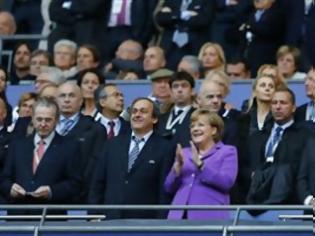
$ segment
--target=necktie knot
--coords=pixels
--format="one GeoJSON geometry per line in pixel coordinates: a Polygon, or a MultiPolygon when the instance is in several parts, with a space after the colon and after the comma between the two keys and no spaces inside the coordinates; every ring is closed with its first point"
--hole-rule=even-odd
{"type": "Polygon", "coordinates": [[[115,122],[113,121],[109,121],[108,124],[110,127],[115,127],[115,122]]]}
{"type": "Polygon", "coordinates": [[[135,136],[132,137],[132,138],[136,145],[138,145],[143,141],[145,140],[143,138],[139,138],[135,136]]]}
{"type": "Polygon", "coordinates": [[[179,116],[183,111],[184,110],[180,109],[178,111],[177,109],[176,116],[179,116]]]}
{"type": "Polygon", "coordinates": [[[276,128],[275,133],[276,136],[280,136],[282,131],[283,131],[283,128],[279,126],[279,127],[276,128]]]}

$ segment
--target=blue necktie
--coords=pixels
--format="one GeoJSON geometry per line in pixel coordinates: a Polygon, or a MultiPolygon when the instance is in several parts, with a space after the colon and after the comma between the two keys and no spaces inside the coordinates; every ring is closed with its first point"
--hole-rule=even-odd
{"type": "Polygon", "coordinates": [[[64,123],[63,129],[60,131],[60,135],[64,136],[68,134],[71,129],[72,125],[73,125],[74,121],[70,119],[66,119],[62,122],[64,123]]]}
{"type": "Polygon", "coordinates": [[[310,116],[309,114],[309,120],[315,122],[315,105],[314,101],[311,101],[310,104],[310,114],[309,112],[310,116]]]}
{"type": "Polygon", "coordinates": [[[133,136],[132,139],[133,140],[135,144],[133,148],[129,154],[128,165],[128,173],[131,170],[140,152],[140,148],[139,145],[143,140],[144,142],[144,140],[133,136]]]}
{"type": "Polygon", "coordinates": [[[281,138],[281,133],[283,130],[283,128],[279,126],[280,127],[277,127],[275,131],[272,135],[270,140],[268,144],[266,155],[266,158],[273,156],[274,152],[274,148],[279,142],[281,138]]]}

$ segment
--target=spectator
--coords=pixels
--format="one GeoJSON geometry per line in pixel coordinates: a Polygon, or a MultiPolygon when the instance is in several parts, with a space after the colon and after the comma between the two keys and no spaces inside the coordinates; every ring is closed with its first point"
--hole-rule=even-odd
{"type": "Polygon", "coordinates": [[[185,71],[191,75],[195,80],[201,79],[202,78],[201,73],[201,63],[199,59],[195,56],[189,55],[187,55],[183,57],[179,63],[177,69],[177,71],[185,71]]]}
{"type": "Polygon", "coordinates": [[[232,108],[224,102],[224,98],[226,97],[229,92],[229,83],[227,75],[223,72],[219,71],[210,72],[207,77],[202,83],[199,89],[198,100],[199,108],[207,109],[220,115],[224,122],[225,127],[223,137],[222,139],[225,144],[235,145],[236,146],[238,142],[238,125],[237,120],[239,116],[239,111],[232,108]]]}
{"type": "Polygon", "coordinates": [[[25,82],[35,81],[35,76],[31,75],[30,72],[30,63],[31,53],[32,51],[29,45],[24,42],[21,42],[15,47],[13,59],[13,66],[10,78],[10,81],[12,85],[16,85],[25,82]]]}
{"type": "Polygon", "coordinates": [[[78,76],[77,84],[81,89],[82,96],[83,98],[83,105],[81,111],[82,114],[88,116],[95,118],[98,112],[96,105],[96,101],[94,95],[95,90],[100,86],[98,85],[104,84],[105,82],[103,75],[96,69],[87,69],[82,71],[81,71],[78,76]]]}
{"type": "Polygon", "coordinates": [[[59,40],[54,46],[54,53],[53,58],[55,67],[56,67],[61,70],[64,75],[65,78],[69,78],[77,73],[77,68],[74,66],[76,61],[76,54],[77,46],[75,42],[68,40],[59,40]]]}
{"type": "Polygon", "coordinates": [[[147,49],[144,54],[143,67],[144,70],[148,79],[150,78],[150,75],[159,69],[165,68],[166,62],[164,51],[162,48],[156,46],[152,46],[147,49]]]}
{"type": "MultiPolygon", "coordinates": [[[[168,204],[163,185],[166,175],[170,168],[174,153],[172,145],[161,137],[156,134],[154,130],[154,126],[158,121],[158,111],[153,102],[147,98],[139,98],[134,100],[131,106],[131,125],[132,133],[117,136],[106,143],[98,161],[90,190],[89,199],[89,204],[117,204],[121,205],[126,204],[168,204]]],[[[149,210],[106,210],[107,219],[142,218],[152,219],[163,217],[160,212],[149,210]]]]}
{"type": "Polygon", "coordinates": [[[0,35],[5,35],[10,36],[8,35],[13,35],[16,33],[17,25],[16,27],[16,22],[14,17],[10,12],[4,11],[0,11],[0,35]]]}
{"type": "Polygon", "coordinates": [[[150,76],[150,77],[152,84],[152,92],[149,96],[150,99],[156,103],[162,113],[166,112],[170,107],[171,103],[172,105],[171,91],[170,87],[169,82],[174,72],[170,70],[166,69],[160,69],[156,71],[150,76]]]}
{"type": "MultiPolygon", "coordinates": [[[[54,129],[58,119],[59,113],[58,106],[54,101],[45,99],[39,99],[34,106],[33,111],[33,123],[36,131],[34,136],[18,139],[14,142],[10,144],[8,155],[0,182],[1,187],[0,190],[10,203],[29,204],[63,204],[70,203],[74,196],[78,194],[80,187],[80,179],[77,166],[79,153],[78,145],[71,140],[67,140],[55,133],[54,129]]],[[[38,213],[38,210],[24,210],[11,211],[8,213],[23,214],[38,213]]]]}
{"type": "Polygon", "coordinates": [[[182,71],[183,72],[175,72],[169,81],[173,101],[174,105],[170,111],[164,114],[159,117],[159,121],[157,127],[157,132],[161,135],[171,140],[175,144],[180,143],[184,147],[189,146],[190,136],[189,130],[190,122],[190,117],[193,111],[195,110],[192,106],[195,93],[194,94],[194,89],[195,83],[194,79],[191,75],[186,72],[182,71]]]}
{"type": "Polygon", "coordinates": [[[244,49],[243,54],[249,64],[251,71],[251,76],[256,77],[258,68],[263,64],[269,63],[270,64],[275,62],[275,56],[276,52],[280,45],[282,45],[284,41],[285,20],[284,9],[278,1],[272,0],[262,0],[264,1],[253,0],[255,9],[251,14],[246,22],[238,28],[244,32],[243,38],[244,42],[244,49]]]}
{"type": "Polygon", "coordinates": [[[61,71],[57,68],[53,67],[42,67],[41,70],[41,72],[37,77],[34,85],[36,93],[40,93],[41,90],[45,85],[50,84],[60,85],[62,83],[66,80],[64,76],[61,71]]]}
{"type": "Polygon", "coordinates": [[[76,63],[78,71],[81,71],[87,69],[97,68],[100,64],[101,59],[98,51],[97,48],[92,45],[86,44],[82,45],[81,45],[77,51],[76,58],[76,63]]]}
{"type": "Polygon", "coordinates": [[[226,61],[223,49],[222,48],[219,44],[213,43],[205,43],[201,48],[198,56],[199,60],[201,60],[204,72],[205,78],[209,72],[215,70],[225,71],[225,67],[226,61]]]}
{"type": "Polygon", "coordinates": [[[307,124],[309,124],[312,129],[315,133],[315,103],[314,105],[315,97],[315,69],[310,69],[305,79],[305,95],[309,98],[309,102],[306,103],[298,107],[296,112],[295,115],[295,120],[298,122],[308,121],[307,124]]]}
{"type": "Polygon", "coordinates": [[[249,70],[247,62],[243,59],[238,57],[234,57],[228,61],[226,68],[226,72],[230,79],[231,80],[233,80],[238,79],[236,80],[250,79],[250,70],[249,70]]]}
{"type": "Polygon", "coordinates": [[[176,69],[179,62],[183,56],[191,54],[197,54],[200,48],[207,40],[207,30],[211,27],[211,23],[215,8],[215,2],[213,1],[202,0],[180,1],[165,0],[160,10],[156,15],[155,20],[160,27],[164,29],[161,38],[161,46],[165,51],[167,62],[167,68],[174,70],[176,69]]]}
{"type": "Polygon", "coordinates": [[[299,64],[300,58],[300,51],[298,48],[285,45],[279,48],[276,55],[277,61],[277,65],[281,74],[282,74],[284,78],[288,80],[291,79],[296,79],[303,80],[306,76],[306,74],[298,71],[299,64]]]}
{"type": "MultiPolygon", "coordinates": [[[[247,171],[247,179],[250,183],[247,199],[248,204],[294,204],[298,203],[297,194],[295,187],[296,179],[300,161],[300,155],[304,149],[306,141],[310,136],[295,123],[293,118],[295,110],[295,95],[289,88],[281,88],[276,91],[272,99],[271,109],[274,121],[274,123],[271,129],[266,129],[262,131],[253,133],[250,137],[248,145],[247,166],[243,166],[243,171],[247,171]]],[[[261,211],[250,211],[254,215],[262,213],[261,211]]]]}
{"type": "Polygon", "coordinates": [[[0,65],[0,97],[4,102],[6,106],[6,113],[5,125],[8,126],[12,123],[12,106],[9,104],[6,93],[6,90],[8,78],[7,70],[6,72],[5,68],[0,65]]]}
{"type": "Polygon", "coordinates": [[[257,77],[266,76],[272,77],[275,81],[276,89],[283,87],[286,87],[286,82],[283,76],[280,72],[279,68],[275,65],[271,64],[264,64],[260,66],[257,73],[257,77]]]}
{"type": "MultiPolygon", "coordinates": [[[[180,144],[177,146],[176,159],[172,169],[167,177],[165,184],[166,191],[175,196],[171,204],[178,205],[227,205],[230,203],[229,192],[235,181],[237,174],[237,150],[234,146],[225,145],[221,142],[224,126],[223,120],[217,114],[205,109],[198,109],[192,113],[190,131],[192,140],[189,147],[182,149],[180,144]]],[[[195,211],[171,210],[168,215],[168,219],[229,219],[229,212],[225,211],[195,211]]]]}
{"type": "Polygon", "coordinates": [[[96,121],[100,123],[106,128],[107,133],[107,139],[110,139],[118,135],[128,133],[130,130],[130,124],[121,117],[120,116],[124,109],[124,96],[118,87],[114,84],[107,84],[105,85],[101,85],[95,92],[95,99],[98,106],[99,113],[95,118],[96,121]]]}
{"type": "Polygon", "coordinates": [[[41,72],[42,67],[45,66],[50,66],[50,56],[48,52],[44,50],[40,49],[37,49],[32,52],[30,59],[30,74],[36,76],[38,76],[41,72]]]}
{"type": "Polygon", "coordinates": [[[38,93],[38,97],[43,97],[56,99],[58,89],[58,85],[54,84],[48,84],[46,85],[41,89],[39,95],[38,93]]]}

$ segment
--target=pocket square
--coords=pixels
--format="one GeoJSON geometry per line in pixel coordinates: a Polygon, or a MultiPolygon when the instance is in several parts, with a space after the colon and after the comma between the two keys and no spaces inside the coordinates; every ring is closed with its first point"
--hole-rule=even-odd
{"type": "Polygon", "coordinates": [[[149,160],[149,164],[155,164],[155,160],[149,160]]]}
{"type": "Polygon", "coordinates": [[[194,9],[201,9],[201,6],[200,5],[196,5],[195,7],[194,5],[194,9]]]}

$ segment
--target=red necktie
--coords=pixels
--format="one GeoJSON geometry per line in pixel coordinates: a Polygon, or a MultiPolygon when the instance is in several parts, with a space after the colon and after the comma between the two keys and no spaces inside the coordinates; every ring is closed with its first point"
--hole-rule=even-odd
{"type": "Polygon", "coordinates": [[[122,0],[122,3],[121,10],[117,16],[117,24],[118,26],[123,25],[127,24],[126,23],[126,12],[127,0],[122,0]]]}
{"type": "Polygon", "coordinates": [[[34,153],[33,162],[33,173],[35,173],[40,162],[44,154],[45,150],[45,142],[42,140],[41,139],[37,148],[34,153]]]}
{"type": "Polygon", "coordinates": [[[110,128],[108,133],[107,138],[110,139],[114,137],[115,135],[114,130],[115,122],[111,121],[109,121],[108,124],[110,128]]]}

